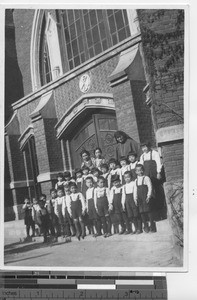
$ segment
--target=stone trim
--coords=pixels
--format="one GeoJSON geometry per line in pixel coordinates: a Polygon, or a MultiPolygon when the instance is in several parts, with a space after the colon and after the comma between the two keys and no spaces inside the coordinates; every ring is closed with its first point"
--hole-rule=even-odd
{"type": "Polygon", "coordinates": [[[115,110],[115,106],[113,98],[113,95],[108,93],[94,93],[90,94],[85,94],[80,97],[66,112],[60,120],[55,126],[55,128],[57,131],[57,138],[60,138],[63,132],[69,127],[73,120],[77,118],[84,110],[92,108],[98,109],[99,108],[110,109],[115,110]]]}
{"type": "Polygon", "coordinates": [[[29,181],[23,180],[25,181],[14,181],[10,182],[8,189],[13,189],[27,187],[32,186],[34,185],[34,181],[32,180],[27,180],[29,181]]]}
{"type": "Polygon", "coordinates": [[[178,125],[177,125],[161,128],[156,131],[156,139],[158,144],[166,143],[178,140],[183,140],[184,138],[184,125],[182,124],[178,125]]]}
{"type": "Polygon", "coordinates": [[[39,174],[37,177],[37,182],[39,183],[49,181],[56,179],[57,175],[59,172],[63,172],[63,169],[62,171],[52,172],[48,172],[39,174]]]}
{"type": "Polygon", "coordinates": [[[20,144],[20,149],[22,150],[26,143],[29,138],[34,135],[33,129],[33,125],[29,125],[26,129],[21,135],[18,140],[20,144]]]}

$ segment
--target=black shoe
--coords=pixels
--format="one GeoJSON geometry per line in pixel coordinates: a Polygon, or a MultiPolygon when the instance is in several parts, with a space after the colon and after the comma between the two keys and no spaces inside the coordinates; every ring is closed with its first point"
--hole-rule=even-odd
{"type": "Polygon", "coordinates": [[[137,229],[136,234],[141,234],[142,232],[142,230],[138,230],[137,229]]]}
{"type": "Polygon", "coordinates": [[[113,235],[111,233],[107,233],[107,237],[109,237],[113,235]]]}
{"type": "Polygon", "coordinates": [[[124,233],[124,235],[127,235],[131,233],[130,231],[126,230],[124,233]]]}
{"type": "Polygon", "coordinates": [[[105,239],[107,237],[107,233],[106,232],[103,236],[105,239]]]}
{"type": "Polygon", "coordinates": [[[149,233],[149,227],[144,227],[144,231],[145,233],[149,233]]]}

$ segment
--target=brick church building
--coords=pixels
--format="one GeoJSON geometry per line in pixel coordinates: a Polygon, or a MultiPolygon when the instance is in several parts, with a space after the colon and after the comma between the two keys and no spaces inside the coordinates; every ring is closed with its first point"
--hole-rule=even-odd
{"type": "Polygon", "coordinates": [[[20,210],[25,196],[36,197],[42,192],[48,195],[55,182],[57,173],[67,170],[71,171],[80,166],[80,151],[84,148],[92,152],[96,146],[101,147],[104,155],[107,159],[114,156],[115,144],[114,133],[118,128],[140,143],[148,139],[160,152],[164,163],[166,180],[164,186],[168,203],[169,194],[172,195],[176,182],[181,186],[183,179],[183,63],[184,31],[184,10],[94,10],[86,10],[8,9],[5,15],[5,101],[6,105],[5,148],[5,220],[20,218],[20,210]]]}

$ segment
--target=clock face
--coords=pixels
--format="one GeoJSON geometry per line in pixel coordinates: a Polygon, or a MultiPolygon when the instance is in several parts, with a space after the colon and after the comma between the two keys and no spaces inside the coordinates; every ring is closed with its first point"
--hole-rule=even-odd
{"type": "Polygon", "coordinates": [[[87,74],[85,74],[81,76],[79,83],[79,87],[81,91],[81,92],[85,93],[88,92],[89,88],[90,90],[90,82],[91,84],[90,76],[87,74]]]}

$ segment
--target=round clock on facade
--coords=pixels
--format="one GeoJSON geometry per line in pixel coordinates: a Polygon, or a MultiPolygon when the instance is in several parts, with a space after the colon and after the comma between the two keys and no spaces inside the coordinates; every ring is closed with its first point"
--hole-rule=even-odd
{"type": "Polygon", "coordinates": [[[79,87],[81,91],[81,92],[86,93],[87,93],[90,88],[90,82],[91,84],[90,76],[87,74],[83,74],[80,79],[79,83],[79,87]]]}

